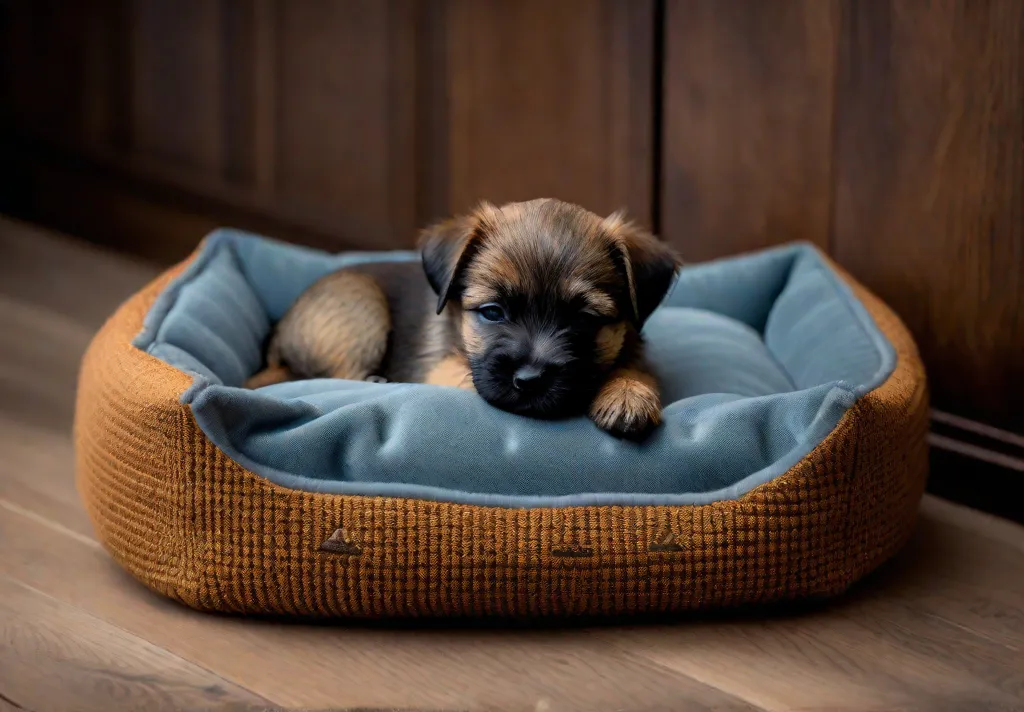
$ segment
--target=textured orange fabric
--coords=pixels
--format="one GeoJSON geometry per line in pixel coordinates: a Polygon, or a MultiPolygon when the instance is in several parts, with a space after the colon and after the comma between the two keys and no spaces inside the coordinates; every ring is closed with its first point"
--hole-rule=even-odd
{"type": "Polygon", "coordinates": [[[148,308],[180,267],[165,274],[123,305],[98,333],[84,358],[79,383],[75,431],[78,487],[101,540],[120,564],[151,588],[201,610],[329,616],[569,615],[682,611],[837,594],[899,550],[910,533],[927,474],[927,387],[917,350],[905,327],[883,303],[844,275],[898,352],[897,369],[884,384],[858,401],[824,442],[788,472],[737,500],[698,506],[622,506],[520,509],[471,506],[408,499],[331,495],[295,491],[276,486],[229,459],[209,441],[179,399],[191,377],[131,346],[148,308]]]}

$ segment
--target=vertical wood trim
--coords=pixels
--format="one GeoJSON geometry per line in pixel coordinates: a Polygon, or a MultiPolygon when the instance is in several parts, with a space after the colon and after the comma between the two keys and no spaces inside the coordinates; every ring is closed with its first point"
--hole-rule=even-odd
{"type": "Polygon", "coordinates": [[[253,0],[252,54],[253,92],[250,114],[252,118],[252,179],[256,192],[260,197],[268,199],[273,196],[276,183],[277,129],[279,114],[283,109],[278,103],[278,39],[276,29],[278,22],[278,0],[253,0]]]}
{"type": "Polygon", "coordinates": [[[215,105],[212,115],[216,130],[204,147],[210,173],[219,177],[225,176],[227,170],[228,150],[227,146],[228,136],[225,118],[228,114],[227,101],[229,94],[225,90],[229,80],[223,42],[228,20],[227,5],[230,0],[207,0],[210,4],[210,21],[213,26],[214,47],[211,55],[216,59],[215,66],[211,68],[217,90],[212,94],[215,105]]]}
{"type": "Polygon", "coordinates": [[[840,143],[840,134],[841,86],[843,67],[843,39],[848,19],[847,3],[842,0],[832,0],[834,4],[834,20],[832,24],[832,72],[831,102],[829,124],[830,140],[828,178],[828,210],[826,230],[823,247],[830,256],[835,256],[837,248],[836,225],[838,194],[840,143]]]}
{"type": "Polygon", "coordinates": [[[389,46],[387,56],[390,65],[387,72],[388,90],[387,103],[388,139],[387,150],[387,200],[390,228],[402,244],[413,245],[416,218],[416,168],[410,164],[416,153],[417,108],[416,83],[417,33],[413,24],[417,10],[415,0],[388,0],[386,21],[389,46]]]}
{"type": "Polygon", "coordinates": [[[653,4],[650,31],[652,73],[650,81],[650,115],[647,119],[651,129],[649,173],[651,189],[649,202],[651,213],[651,228],[660,238],[664,240],[662,218],[665,177],[664,173],[665,159],[664,151],[665,143],[665,100],[666,86],[665,82],[666,46],[667,31],[665,22],[667,11],[667,0],[653,0],[653,4]]]}
{"type": "Polygon", "coordinates": [[[759,0],[666,0],[666,13],[663,169],[661,211],[663,235],[692,260],[703,260],[795,240],[807,240],[824,247],[828,242],[834,122],[835,68],[838,0],[793,0],[774,2],[759,0]]]}
{"type": "Polygon", "coordinates": [[[81,121],[82,140],[92,151],[105,147],[111,132],[112,108],[111,96],[114,83],[114,67],[108,51],[112,39],[111,16],[114,3],[89,3],[90,12],[85,12],[83,32],[84,37],[83,78],[83,115],[81,121]]]}
{"type": "Polygon", "coordinates": [[[466,147],[477,144],[473,121],[465,107],[470,106],[475,90],[475,74],[469,69],[474,65],[473,56],[476,49],[472,31],[474,20],[475,3],[462,0],[446,0],[445,72],[444,76],[448,106],[445,130],[448,137],[444,145],[446,150],[445,159],[447,172],[444,179],[447,189],[445,212],[451,211],[455,200],[472,193],[465,184],[465,177],[471,173],[466,147]]]}
{"type": "Polygon", "coordinates": [[[654,181],[652,160],[654,143],[652,112],[654,104],[654,31],[654,1],[622,3],[617,0],[604,0],[606,20],[603,24],[605,43],[610,49],[609,67],[629,67],[627,72],[608,71],[606,85],[606,104],[608,147],[610,158],[607,192],[608,196],[624,196],[624,204],[616,207],[628,209],[631,217],[649,227],[653,227],[654,219],[653,209],[654,181]]]}
{"type": "Polygon", "coordinates": [[[420,0],[417,4],[416,23],[417,27],[416,118],[416,221],[419,227],[448,215],[450,203],[450,155],[448,81],[449,64],[447,42],[448,0],[420,0]]]}
{"type": "Polygon", "coordinates": [[[222,124],[225,159],[223,179],[234,187],[242,189],[264,204],[271,204],[274,198],[276,145],[275,134],[277,119],[277,45],[275,0],[224,0],[224,21],[221,36],[221,60],[224,68],[223,97],[225,108],[222,124]]]}
{"type": "Polygon", "coordinates": [[[112,20],[109,55],[111,59],[110,70],[112,74],[112,88],[109,98],[111,119],[109,141],[112,152],[126,154],[134,147],[133,115],[134,57],[134,46],[137,39],[137,29],[133,7],[133,0],[113,0],[112,20]]]}
{"type": "Polygon", "coordinates": [[[228,155],[225,132],[225,117],[227,112],[225,35],[229,31],[228,0],[179,0],[172,4],[159,0],[131,0],[133,15],[131,60],[134,64],[131,115],[134,151],[165,163],[185,168],[197,175],[216,176],[222,181],[226,171],[228,155]]]}

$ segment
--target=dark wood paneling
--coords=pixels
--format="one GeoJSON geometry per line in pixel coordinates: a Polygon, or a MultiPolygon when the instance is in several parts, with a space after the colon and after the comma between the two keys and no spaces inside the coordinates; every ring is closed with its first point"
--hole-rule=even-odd
{"type": "MultiPolygon", "coordinates": [[[[232,224],[335,249],[410,246],[416,230],[416,4],[410,0],[361,0],[342,3],[266,0],[185,0],[85,0],[81,3],[14,0],[7,9],[4,67],[9,131],[3,151],[35,190],[49,184],[35,179],[57,168],[67,182],[77,175],[86,185],[93,170],[108,192],[122,190],[129,205],[138,199],[215,221],[234,216],[232,224]]],[[[48,220],[66,230],[72,225],[85,236],[131,248],[136,221],[119,221],[125,211],[113,210],[106,221],[95,211],[72,210],[63,197],[30,194],[17,200],[25,217],[48,220]]],[[[195,245],[201,235],[155,228],[170,243],[155,253],[178,255],[195,245]]],[[[139,252],[155,254],[141,236],[139,252]]]]}
{"type": "Polygon", "coordinates": [[[225,122],[225,87],[237,78],[225,75],[223,32],[223,3],[206,0],[135,0],[130,8],[130,97],[132,151],[137,155],[175,167],[191,169],[206,175],[219,176],[223,174],[225,137],[228,128],[225,122]]]}
{"type": "Polygon", "coordinates": [[[701,260],[793,240],[807,240],[825,247],[829,231],[832,128],[838,5],[832,0],[667,0],[665,37],[662,211],[662,234],[690,260],[701,260]]]}
{"type": "Polygon", "coordinates": [[[436,84],[445,94],[432,99],[446,102],[444,124],[426,157],[435,181],[443,183],[425,209],[434,216],[464,210],[482,198],[497,202],[555,196],[603,213],[626,207],[637,219],[650,223],[653,188],[652,134],[654,1],[585,0],[494,2],[451,0],[434,6],[443,16],[440,26],[446,51],[438,66],[447,79],[436,84]]]}
{"type": "Polygon", "coordinates": [[[165,264],[186,258],[202,236],[224,223],[201,211],[191,209],[179,200],[159,199],[150,194],[133,190],[131,184],[91,169],[77,170],[62,163],[34,162],[27,165],[22,179],[29,189],[31,211],[37,220],[71,234],[88,234],[109,246],[165,264]]]}
{"type": "MultiPolygon", "coordinates": [[[[208,216],[239,215],[242,228],[269,223],[272,232],[339,249],[411,247],[419,224],[468,208],[483,197],[497,202],[555,195],[606,213],[625,206],[643,222],[652,222],[654,0],[485,3],[460,0],[354,0],[343,2],[260,0],[83,0],[83,4],[14,0],[9,35],[17,40],[5,63],[14,76],[15,133],[35,140],[16,151],[31,176],[64,162],[64,175],[87,175],[91,166],[127,189],[126,199],[160,202],[175,194],[185,202],[164,207],[193,213],[203,201],[213,207],[208,216]]],[[[87,220],[81,210],[61,221],[61,199],[31,195],[25,204],[52,208],[44,213],[65,229],[71,223],[88,236],[130,246],[133,225],[87,220]]],[[[174,242],[162,253],[179,254],[200,236],[161,233],[174,242]]]]}
{"type": "Polygon", "coordinates": [[[921,347],[938,407],[1024,431],[1024,267],[1024,4],[1018,0],[903,0],[895,3],[847,2],[844,23],[838,112],[837,187],[834,246],[837,259],[891,304],[909,325],[921,347]]]}
{"type": "Polygon", "coordinates": [[[115,3],[103,0],[83,0],[79,3],[66,3],[59,0],[40,0],[32,2],[17,0],[2,8],[7,18],[2,47],[8,104],[6,110],[12,125],[25,134],[64,144],[80,145],[93,138],[103,120],[105,93],[96,81],[106,40],[104,18],[115,3]]]}
{"type": "Polygon", "coordinates": [[[409,246],[415,229],[415,200],[412,177],[415,171],[415,150],[413,4],[402,0],[361,0],[341,3],[303,2],[277,2],[275,54],[278,58],[273,109],[277,123],[274,133],[274,191],[276,198],[296,210],[320,215],[338,225],[352,243],[368,247],[409,246]]]}

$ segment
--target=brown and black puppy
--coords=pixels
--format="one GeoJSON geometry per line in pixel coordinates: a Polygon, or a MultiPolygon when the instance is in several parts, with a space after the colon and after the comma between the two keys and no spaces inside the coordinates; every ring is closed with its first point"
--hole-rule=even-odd
{"type": "Polygon", "coordinates": [[[657,384],[644,364],[640,329],[668,290],[680,263],[668,247],[618,214],[605,218],[565,202],[545,199],[496,207],[484,202],[473,212],[427,229],[421,236],[422,268],[410,262],[360,265],[325,276],[304,293],[276,327],[268,348],[268,368],[249,381],[250,388],[296,377],[383,378],[391,381],[418,382],[475,389],[488,403],[518,414],[547,418],[586,413],[603,429],[621,436],[640,436],[660,422],[661,406],[657,384]]]}

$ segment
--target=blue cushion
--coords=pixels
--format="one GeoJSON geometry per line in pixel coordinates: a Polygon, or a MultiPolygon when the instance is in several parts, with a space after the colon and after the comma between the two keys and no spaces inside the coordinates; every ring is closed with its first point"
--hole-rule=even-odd
{"type": "Polygon", "coordinates": [[[220,230],[207,237],[195,261],[157,298],[134,345],[195,377],[182,397],[211,441],[243,466],[282,486],[319,492],[412,497],[497,506],[563,506],[593,504],[693,504],[737,497],[789,469],[827,436],[858,397],[882,383],[896,365],[893,349],[852,293],[811,246],[799,244],[685,268],[665,301],[644,327],[649,359],[662,384],[665,423],[641,444],[623,441],[602,432],[584,417],[552,422],[535,420],[496,410],[470,391],[417,384],[381,384],[325,379],[280,384],[252,391],[238,386],[261,365],[261,348],[273,324],[315,279],[342,266],[369,261],[419,259],[411,252],[328,254],[230,230],[220,230]]]}

